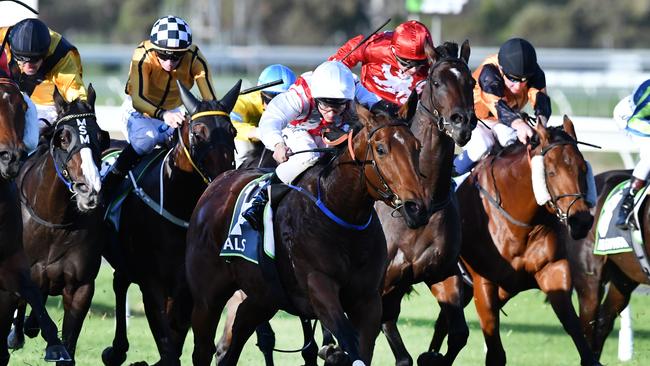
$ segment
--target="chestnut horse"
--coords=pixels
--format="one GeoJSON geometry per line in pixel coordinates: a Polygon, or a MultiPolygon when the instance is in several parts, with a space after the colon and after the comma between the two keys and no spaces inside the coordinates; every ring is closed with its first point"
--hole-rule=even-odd
{"type": "MultiPolygon", "coordinates": [[[[18,299],[14,294],[18,294],[30,304],[33,309],[47,344],[45,361],[54,361],[70,359],[69,355],[61,343],[56,326],[47,313],[41,293],[30,277],[28,260],[23,247],[23,227],[17,188],[13,180],[17,175],[26,155],[23,139],[25,127],[25,113],[27,106],[17,85],[9,79],[0,79],[0,271],[0,335],[0,339],[5,340],[9,334],[13,318],[13,310],[17,305],[18,299]]],[[[0,347],[0,365],[7,365],[9,361],[7,343],[3,341],[0,347]]]]}
{"type": "MultiPolygon", "coordinates": [[[[487,347],[486,365],[505,365],[506,358],[499,332],[499,310],[518,292],[538,287],[545,293],[564,329],[571,337],[579,353],[582,365],[599,365],[583,335],[571,300],[572,284],[567,252],[576,248],[569,248],[564,238],[565,224],[573,238],[585,237],[593,221],[586,199],[587,185],[586,177],[587,165],[578,148],[573,123],[565,115],[563,126],[545,128],[543,121],[538,119],[535,136],[529,145],[515,144],[505,148],[483,160],[457,192],[461,209],[462,225],[468,229],[463,231],[461,256],[473,280],[473,295],[487,347]]],[[[441,296],[444,292],[461,293],[458,283],[444,283],[436,289],[441,296]]],[[[442,337],[435,333],[432,348],[439,349],[442,337]]],[[[444,330],[445,324],[436,324],[436,331],[444,330]]],[[[469,303],[471,296],[466,292],[464,303],[469,303]]]]}
{"type": "MultiPolygon", "coordinates": [[[[469,43],[465,40],[458,54],[458,46],[454,43],[447,42],[435,49],[430,55],[432,66],[418,100],[415,92],[403,108],[415,114],[410,119],[412,132],[423,145],[421,152],[419,165],[424,176],[425,185],[433,199],[432,215],[425,227],[413,230],[392,214],[392,208],[378,203],[376,208],[386,236],[389,262],[384,285],[382,329],[399,365],[412,365],[412,360],[402,341],[397,328],[401,300],[414,284],[424,282],[430,287],[446,278],[461,282],[456,266],[460,252],[460,219],[458,206],[451,189],[454,142],[460,146],[466,145],[477,122],[474,112],[473,90],[475,82],[467,64],[470,53],[469,43]]],[[[450,331],[448,350],[444,357],[438,354],[429,356],[430,363],[452,364],[458,353],[466,343],[469,332],[464,316],[462,300],[459,296],[438,297],[442,312],[442,317],[448,322],[450,331]]]]}
{"type": "MultiPolygon", "coordinates": [[[[89,309],[94,291],[94,281],[99,269],[105,236],[102,229],[101,213],[97,210],[101,185],[98,169],[102,149],[109,144],[109,134],[98,127],[94,108],[95,92],[91,84],[88,88],[87,101],[77,100],[67,103],[56,89],[53,96],[59,120],[42,134],[50,141],[40,145],[38,150],[28,158],[21,170],[17,179],[21,201],[24,227],[23,238],[26,253],[31,263],[31,275],[46,299],[48,295],[62,295],[64,307],[63,332],[63,342],[73,358],[79,334],[85,317],[89,309]]],[[[25,329],[34,329],[31,315],[25,325],[25,329]]],[[[57,362],[57,364],[75,364],[73,362],[57,362]]],[[[12,307],[2,311],[14,312],[12,307]]]]}
{"type": "MultiPolygon", "coordinates": [[[[650,284],[650,278],[642,269],[634,252],[626,252],[604,256],[593,254],[594,248],[596,225],[595,223],[587,237],[580,242],[575,243],[577,250],[570,253],[569,258],[571,263],[572,273],[580,307],[580,318],[584,332],[595,354],[599,358],[603,349],[606,339],[611,332],[616,318],[629,303],[631,294],[640,284],[650,284]],[[606,292],[605,285],[609,285],[606,292]]],[[[613,188],[631,176],[631,170],[616,170],[602,173],[596,176],[596,184],[599,194],[598,203],[596,207],[597,219],[599,218],[604,201],[613,188]]],[[[650,236],[650,206],[646,201],[640,208],[639,214],[640,224],[646,258],[650,252],[650,245],[647,240],[650,236]]]]}
{"type": "Polygon", "coordinates": [[[192,216],[188,233],[186,260],[187,277],[194,301],[192,324],[194,335],[193,365],[209,365],[215,352],[214,338],[220,315],[225,303],[238,288],[248,295],[239,307],[234,321],[232,343],[219,365],[235,365],[245,343],[258,324],[268,320],[281,308],[303,317],[317,318],[336,335],[342,346],[329,354],[325,364],[370,363],[381,319],[381,288],[386,265],[386,245],[382,230],[373,208],[374,201],[382,200],[394,206],[399,204],[404,218],[411,227],[418,227],[427,223],[429,203],[421,183],[418,165],[419,143],[405,124],[394,122],[393,118],[382,112],[373,113],[357,105],[357,114],[364,127],[350,142],[348,150],[344,149],[326,165],[318,165],[306,171],[297,183],[302,191],[290,190],[276,208],[274,224],[276,250],[275,259],[280,283],[276,286],[268,284],[259,267],[238,257],[220,258],[219,251],[228,233],[229,222],[238,194],[248,182],[260,176],[259,171],[239,170],[225,173],[212,182],[199,201],[192,216]],[[312,202],[313,197],[320,197],[321,209],[312,202]],[[276,292],[278,286],[285,291],[276,292]],[[337,214],[338,223],[332,217],[337,214]]]}
{"type": "Polygon", "coordinates": [[[191,301],[183,275],[187,224],[196,203],[210,180],[226,170],[234,168],[234,139],[236,132],[228,116],[238,98],[241,80],[219,101],[198,101],[183,85],[179,84],[182,101],[189,114],[189,122],[178,129],[178,137],[175,144],[162,159],[157,160],[142,176],[137,185],[166,210],[167,214],[163,215],[149,206],[133,190],[123,202],[116,247],[104,254],[115,270],[113,283],[116,305],[116,329],[112,345],[103,351],[102,358],[105,365],[122,365],[129,347],[126,331],[126,293],[131,282],[138,284],[143,296],[146,316],[161,358],[159,364],[169,365],[178,364],[186,334],[189,329],[191,301]]]}

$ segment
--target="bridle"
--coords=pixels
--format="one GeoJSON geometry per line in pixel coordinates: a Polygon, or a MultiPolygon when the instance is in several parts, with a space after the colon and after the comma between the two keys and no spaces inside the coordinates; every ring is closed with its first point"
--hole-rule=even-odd
{"type": "Polygon", "coordinates": [[[196,139],[192,131],[192,126],[196,123],[196,119],[209,116],[224,116],[229,117],[229,113],[222,111],[206,111],[202,112],[198,112],[190,116],[190,122],[188,134],[189,151],[183,140],[180,128],[177,129],[179,142],[184,153],[193,168],[199,175],[207,186],[212,181],[212,177],[206,172],[201,162],[204,155],[213,148],[213,142],[211,141],[206,145],[205,145],[200,148],[197,146],[196,139]],[[193,156],[197,159],[198,163],[194,161],[193,156]]]}
{"type": "Polygon", "coordinates": [[[74,193],[73,188],[74,183],[68,170],[67,164],[77,152],[86,147],[93,149],[94,141],[90,136],[93,131],[89,131],[90,128],[94,129],[94,127],[88,125],[85,120],[87,116],[96,119],[96,115],[93,111],[87,113],[71,114],[62,117],[55,122],[54,127],[54,131],[51,138],[49,151],[53,161],[55,170],[57,175],[71,193],[74,193]],[[73,138],[68,148],[64,149],[55,147],[55,143],[54,139],[58,136],[58,132],[67,128],[74,131],[73,138]],[[76,119],[76,124],[67,122],[76,119]]]}
{"type": "MultiPolygon", "coordinates": [[[[586,200],[587,196],[586,194],[581,192],[577,193],[571,193],[558,195],[554,195],[549,189],[548,191],[551,198],[546,204],[554,211],[554,213],[562,223],[566,224],[572,207],[580,199],[586,200]],[[558,201],[564,198],[573,198],[565,212],[558,206],[558,201]]],[[[577,148],[577,142],[573,141],[557,141],[543,147],[538,155],[544,159],[545,155],[551,150],[559,146],[568,145],[573,145],[577,148]]],[[[532,157],[531,154],[532,149],[529,143],[528,148],[528,154],[529,162],[532,157]]],[[[548,187],[548,181],[546,172],[546,168],[544,176],[546,186],[548,187]]]]}

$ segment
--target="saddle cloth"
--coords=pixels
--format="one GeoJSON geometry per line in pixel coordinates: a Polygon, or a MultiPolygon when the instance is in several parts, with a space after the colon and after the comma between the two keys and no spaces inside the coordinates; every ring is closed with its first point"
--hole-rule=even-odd
{"type": "MultiPolygon", "coordinates": [[[[594,248],[594,254],[603,255],[627,252],[633,251],[633,240],[642,247],[643,241],[641,232],[636,224],[632,230],[621,230],[616,227],[615,223],[615,219],[618,215],[618,205],[623,197],[623,192],[629,184],[629,180],[622,182],[612,189],[608,195],[604,204],[603,204],[596,228],[594,248]]],[[[641,200],[645,200],[647,197],[645,190],[641,190],[637,195],[635,199],[637,203],[634,209],[633,219],[637,224],[639,221],[639,211],[642,206],[641,200]]]]}
{"type": "Polygon", "coordinates": [[[275,251],[273,229],[273,224],[272,220],[273,216],[270,202],[266,204],[264,211],[264,216],[263,233],[254,230],[246,220],[241,215],[242,212],[249,208],[254,197],[262,189],[271,189],[267,182],[270,174],[266,174],[248,183],[240,193],[237,200],[229,228],[229,234],[222,246],[220,256],[224,257],[237,256],[256,264],[259,264],[262,253],[272,260],[275,256],[275,251]]]}

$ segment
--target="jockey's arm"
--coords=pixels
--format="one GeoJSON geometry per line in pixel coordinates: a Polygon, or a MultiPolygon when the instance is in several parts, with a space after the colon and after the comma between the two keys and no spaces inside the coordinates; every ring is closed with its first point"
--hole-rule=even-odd
{"type": "Polygon", "coordinates": [[[276,96],[267,106],[261,117],[259,125],[259,135],[261,140],[268,149],[275,150],[276,145],[283,143],[282,130],[292,121],[302,117],[304,106],[309,111],[309,101],[303,101],[295,91],[289,90],[276,96]]]}
{"type": "Polygon", "coordinates": [[[343,60],[342,60],[350,51],[359,44],[359,43],[364,37],[363,35],[359,35],[351,39],[338,49],[336,53],[328,58],[329,61],[334,61],[332,60],[340,61],[347,66],[351,68],[359,63],[363,63],[364,51],[363,53],[364,47],[363,46],[359,47],[347,57],[343,60]]]}
{"type": "Polygon", "coordinates": [[[231,121],[237,132],[236,139],[242,141],[259,140],[259,132],[257,127],[263,110],[260,93],[259,91],[239,96],[235,105],[230,115],[231,121]]]}
{"type": "Polygon", "coordinates": [[[197,49],[195,54],[192,55],[192,63],[191,72],[198,87],[203,100],[206,101],[213,100],[217,100],[216,94],[214,90],[212,79],[208,64],[201,51],[197,49]]]}
{"type": "Polygon", "coordinates": [[[71,50],[52,68],[51,73],[52,81],[60,92],[66,101],[70,102],[77,99],[86,100],[87,96],[87,92],[82,77],[82,68],[77,50],[71,50]]]}
{"type": "Polygon", "coordinates": [[[149,78],[151,65],[147,62],[143,62],[131,61],[131,68],[128,81],[131,99],[134,109],[141,113],[145,114],[158,119],[163,120],[164,109],[159,108],[148,99],[149,91],[149,78]]]}
{"type": "Polygon", "coordinates": [[[356,91],[355,89],[355,99],[367,109],[371,109],[373,105],[382,100],[378,96],[368,90],[362,85],[360,81],[356,75],[354,75],[356,91]]]}
{"type": "Polygon", "coordinates": [[[545,88],[539,90],[535,88],[530,88],[528,92],[529,100],[534,109],[536,116],[543,116],[548,120],[550,117],[552,112],[551,107],[551,101],[546,92],[545,88]]]}

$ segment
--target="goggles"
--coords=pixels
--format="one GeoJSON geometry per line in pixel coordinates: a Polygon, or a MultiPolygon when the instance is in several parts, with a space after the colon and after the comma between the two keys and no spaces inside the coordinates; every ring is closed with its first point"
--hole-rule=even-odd
{"type": "Polygon", "coordinates": [[[161,60],[164,61],[170,60],[171,61],[177,61],[181,59],[184,55],[185,51],[176,52],[172,51],[164,51],[156,50],[155,52],[157,57],[161,60]]]}
{"type": "Polygon", "coordinates": [[[522,77],[504,73],[504,76],[509,80],[512,82],[517,83],[524,83],[528,81],[528,78],[526,77],[522,77]]]}
{"type": "Polygon", "coordinates": [[[14,54],[13,57],[17,62],[26,63],[35,63],[43,59],[43,56],[28,56],[24,55],[14,54]]]}
{"type": "Polygon", "coordinates": [[[424,66],[428,63],[428,59],[417,60],[405,59],[400,57],[395,54],[395,57],[400,66],[401,66],[406,69],[416,68],[416,69],[424,66]]]}
{"type": "Polygon", "coordinates": [[[347,105],[348,100],[344,99],[320,98],[315,100],[319,109],[324,112],[328,112],[332,111],[336,113],[339,113],[343,111],[347,105]]]}

